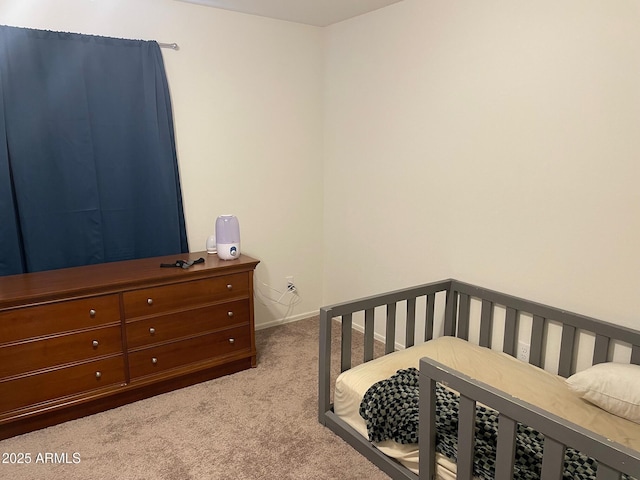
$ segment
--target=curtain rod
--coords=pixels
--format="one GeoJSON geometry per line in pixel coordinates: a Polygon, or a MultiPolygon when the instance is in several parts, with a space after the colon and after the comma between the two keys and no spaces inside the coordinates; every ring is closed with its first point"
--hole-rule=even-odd
{"type": "Polygon", "coordinates": [[[158,45],[162,48],[169,48],[175,50],[179,50],[179,47],[177,43],[158,43],[158,45]]]}

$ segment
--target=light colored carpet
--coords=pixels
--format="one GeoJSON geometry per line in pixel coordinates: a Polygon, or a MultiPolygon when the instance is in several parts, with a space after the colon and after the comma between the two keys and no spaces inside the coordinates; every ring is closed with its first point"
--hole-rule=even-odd
{"type": "Polygon", "coordinates": [[[257,331],[258,364],[256,368],[158,396],[95,415],[5,440],[0,442],[0,460],[9,459],[9,454],[30,453],[31,464],[13,465],[0,462],[0,478],[17,480],[158,479],[176,480],[239,479],[351,479],[381,480],[390,478],[317,421],[318,317],[257,331]],[[69,462],[74,462],[73,453],[79,454],[79,464],[35,463],[40,453],[44,461],[46,453],[67,455],[69,462]]]}

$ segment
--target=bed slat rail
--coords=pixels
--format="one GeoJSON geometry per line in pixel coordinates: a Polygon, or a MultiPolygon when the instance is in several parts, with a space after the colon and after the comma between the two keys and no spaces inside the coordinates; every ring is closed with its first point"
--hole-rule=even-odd
{"type": "MultiPolygon", "coordinates": [[[[436,438],[437,434],[436,425],[437,408],[436,393],[436,381],[428,377],[424,377],[420,373],[419,380],[420,395],[418,395],[420,417],[418,429],[419,437],[419,448],[421,452],[436,452],[436,438]]],[[[430,480],[436,478],[436,457],[432,454],[421,455],[419,459],[419,473],[421,478],[430,480]]]]}
{"type": "Polygon", "coordinates": [[[596,476],[596,480],[620,480],[622,477],[621,473],[611,468],[604,464],[599,464],[596,476]]]}
{"type": "Polygon", "coordinates": [[[458,461],[457,475],[457,479],[468,480],[472,480],[473,476],[474,444],[476,412],[476,401],[461,394],[459,400],[458,423],[457,457],[458,461]]]}
{"type": "Polygon", "coordinates": [[[529,363],[542,368],[542,361],[543,341],[546,319],[539,315],[534,314],[532,323],[530,345],[530,350],[529,363]]]}
{"type": "Polygon", "coordinates": [[[458,292],[453,289],[455,284],[452,280],[451,285],[447,291],[446,300],[445,312],[444,331],[444,335],[452,336],[456,336],[456,322],[457,318],[455,308],[458,302],[458,292]]]}
{"type": "Polygon", "coordinates": [[[498,427],[499,435],[497,441],[496,470],[496,480],[510,480],[512,479],[515,462],[517,422],[505,415],[500,414],[498,418],[498,427]]]}
{"type": "Polygon", "coordinates": [[[426,314],[425,312],[426,324],[424,334],[424,340],[427,341],[433,339],[434,332],[435,310],[435,293],[427,294],[426,314]]]}
{"type": "Polygon", "coordinates": [[[417,298],[426,297],[426,314],[424,339],[432,339],[434,334],[435,300],[437,292],[447,292],[448,297],[452,280],[444,280],[368,297],[353,301],[320,308],[319,392],[319,422],[325,425],[324,414],[331,409],[330,397],[331,379],[331,350],[332,322],[334,318],[341,318],[341,336],[340,372],[351,368],[353,364],[352,353],[352,342],[353,314],[364,312],[364,362],[374,359],[375,323],[375,308],[386,307],[385,340],[385,354],[395,351],[397,303],[406,302],[406,323],[405,346],[412,346],[415,342],[417,298]]]}
{"type": "Polygon", "coordinates": [[[375,313],[373,308],[369,308],[365,310],[364,337],[364,356],[363,361],[366,362],[372,360],[374,357],[374,319],[375,321],[374,313],[375,313]]]}
{"type": "Polygon", "coordinates": [[[416,313],[416,298],[414,297],[406,300],[407,306],[406,324],[405,337],[405,344],[406,348],[415,344],[415,335],[416,313]]]}
{"type": "Polygon", "coordinates": [[[469,331],[470,303],[470,299],[469,295],[463,294],[459,294],[458,298],[459,300],[457,324],[458,324],[457,335],[460,339],[469,340],[469,331]]]}
{"type": "Polygon", "coordinates": [[[471,299],[478,299],[483,303],[480,318],[480,345],[490,347],[496,304],[506,308],[503,345],[503,351],[515,357],[517,352],[520,316],[526,314],[532,316],[529,345],[529,363],[539,367],[544,367],[544,358],[550,322],[561,325],[560,355],[558,362],[558,374],[567,377],[575,373],[575,358],[578,334],[582,332],[595,334],[595,341],[592,359],[592,364],[602,363],[611,360],[616,342],[631,345],[631,363],[640,365],[640,333],[622,326],[608,323],[585,316],[461,282],[452,279],[452,286],[447,298],[445,331],[450,328],[459,337],[468,340],[470,327],[470,307],[471,299]]]}
{"type": "Polygon", "coordinates": [[[341,328],[342,326],[341,339],[341,373],[351,368],[351,357],[350,353],[352,348],[352,331],[353,327],[352,316],[351,314],[346,314],[342,317],[342,321],[341,328]]]}
{"type": "Polygon", "coordinates": [[[392,353],[395,349],[395,341],[396,319],[396,303],[387,304],[387,313],[385,335],[385,354],[392,353]]]}
{"type": "Polygon", "coordinates": [[[562,330],[560,353],[558,369],[558,374],[566,378],[568,378],[572,373],[572,364],[574,351],[574,347],[576,342],[576,328],[569,325],[563,325],[562,330]]]}
{"type": "Polygon", "coordinates": [[[609,348],[610,342],[610,338],[600,334],[596,335],[594,350],[593,361],[593,365],[606,362],[608,357],[609,348]]]}
{"type": "Polygon", "coordinates": [[[632,350],[631,358],[631,362],[629,363],[636,364],[640,364],[640,345],[636,344],[634,344],[632,350]]]}
{"type": "Polygon", "coordinates": [[[565,445],[548,436],[544,438],[543,457],[541,478],[551,480],[562,480],[563,476],[564,463],[565,445]]]}
{"type": "Polygon", "coordinates": [[[464,476],[458,478],[468,478],[468,472],[472,467],[468,452],[470,443],[473,451],[474,430],[468,417],[472,413],[475,421],[475,403],[479,402],[499,412],[499,424],[496,463],[496,479],[510,479],[513,475],[513,456],[515,451],[516,427],[515,418],[543,434],[545,438],[541,479],[562,480],[565,448],[570,446],[596,460],[606,458],[608,463],[599,462],[597,480],[619,479],[622,473],[633,475],[640,471],[640,453],[616,443],[483,383],[469,377],[428,358],[420,360],[420,410],[424,408],[425,416],[421,415],[419,428],[420,456],[420,478],[434,478],[422,474],[432,472],[435,455],[425,453],[435,451],[435,435],[430,430],[435,423],[435,405],[432,409],[426,408],[435,402],[435,383],[443,383],[460,393],[460,399],[457,466],[459,475],[464,471],[464,476]]]}
{"type": "Polygon", "coordinates": [[[482,300],[481,318],[479,343],[481,346],[490,348],[491,344],[493,328],[493,306],[492,302],[486,300],[482,300]]]}
{"type": "Polygon", "coordinates": [[[505,315],[505,326],[503,344],[503,352],[515,357],[517,350],[517,311],[515,308],[507,307],[505,315]]]}

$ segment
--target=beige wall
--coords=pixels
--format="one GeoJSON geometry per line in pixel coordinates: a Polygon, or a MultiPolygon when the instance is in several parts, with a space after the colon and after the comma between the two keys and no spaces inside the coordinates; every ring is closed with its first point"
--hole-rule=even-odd
{"type": "Polygon", "coordinates": [[[0,0],[0,22],[4,24],[180,43],[181,51],[163,50],[172,95],[190,249],[201,250],[218,214],[235,212],[241,221],[243,251],[260,259],[256,285],[266,296],[274,293],[262,283],[281,289],[286,275],[294,275],[303,300],[291,312],[258,296],[256,320],[259,327],[276,323],[285,315],[301,319],[324,304],[451,276],[638,328],[635,299],[640,288],[640,195],[638,188],[640,147],[640,13],[636,0],[490,1],[407,0],[323,29],[166,0],[0,0]]]}
{"type": "MultiPolygon", "coordinates": [[[[322,29],[168,0],[0,0],[0,24],[179,43],[180,51],[163,50],[174,111],[175,127],[188,237],[191,251],[204,250],[206,238],[213,232],[216,216],[233,212],[240,220],[242,251],[261,260],[256,272],[256,286],[265,296],[258,295],[256,303],[256,325],[266,326],[286,318],[297,318],[315,314],[321,301],[322,121],[322,29]],[[280,295],[263,284],[282,290],[288,275],[294,275],[301,302],[292,309],[267,301],[264,297],[278,299],[280,295]]],[[[288,303],[288,294],[280,302],[288,303]]]]}
{"type": "Polygon", "coordinates": [[[640,9],[636,0],[491,1],[405,0],[386,8],[327,28],[325,84],[325,143],[324,300],[329,303],[418,283],[452,277],[634,327],[640,327],[636,300],[640,291],[640,47],[640,9]]]}

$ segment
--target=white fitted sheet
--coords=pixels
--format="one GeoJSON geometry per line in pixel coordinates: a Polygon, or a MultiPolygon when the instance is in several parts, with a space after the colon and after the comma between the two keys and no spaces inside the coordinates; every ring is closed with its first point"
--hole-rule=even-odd
{"type": "MultiPolygon", "coordinates": [[[[432,341],[386,355],[343,372],[337,377],[334,395],[334,412],[349,425],[366,438],[367,434],[366,424],[359,414],[360,402],[370,386],[393,375],[397,370],[412,367],[419,368],[419,360],[423,357],[429,357],[462,373],[537,406],[628,447],[640,451],[640,425],[608,413],[580,398],[568,388],[564,378],[518,360],[506,354],[473,344],[455,337],[441,337],[432,341]]],[[[375,444],[381,452],[396,459],[414,473],[418,473],[418,444],[405,445],[389,440],[375,444]]],[[[449,480],[455,479],[455,464],[444,456],[437,454],[438,478],[449,480]]]]}

